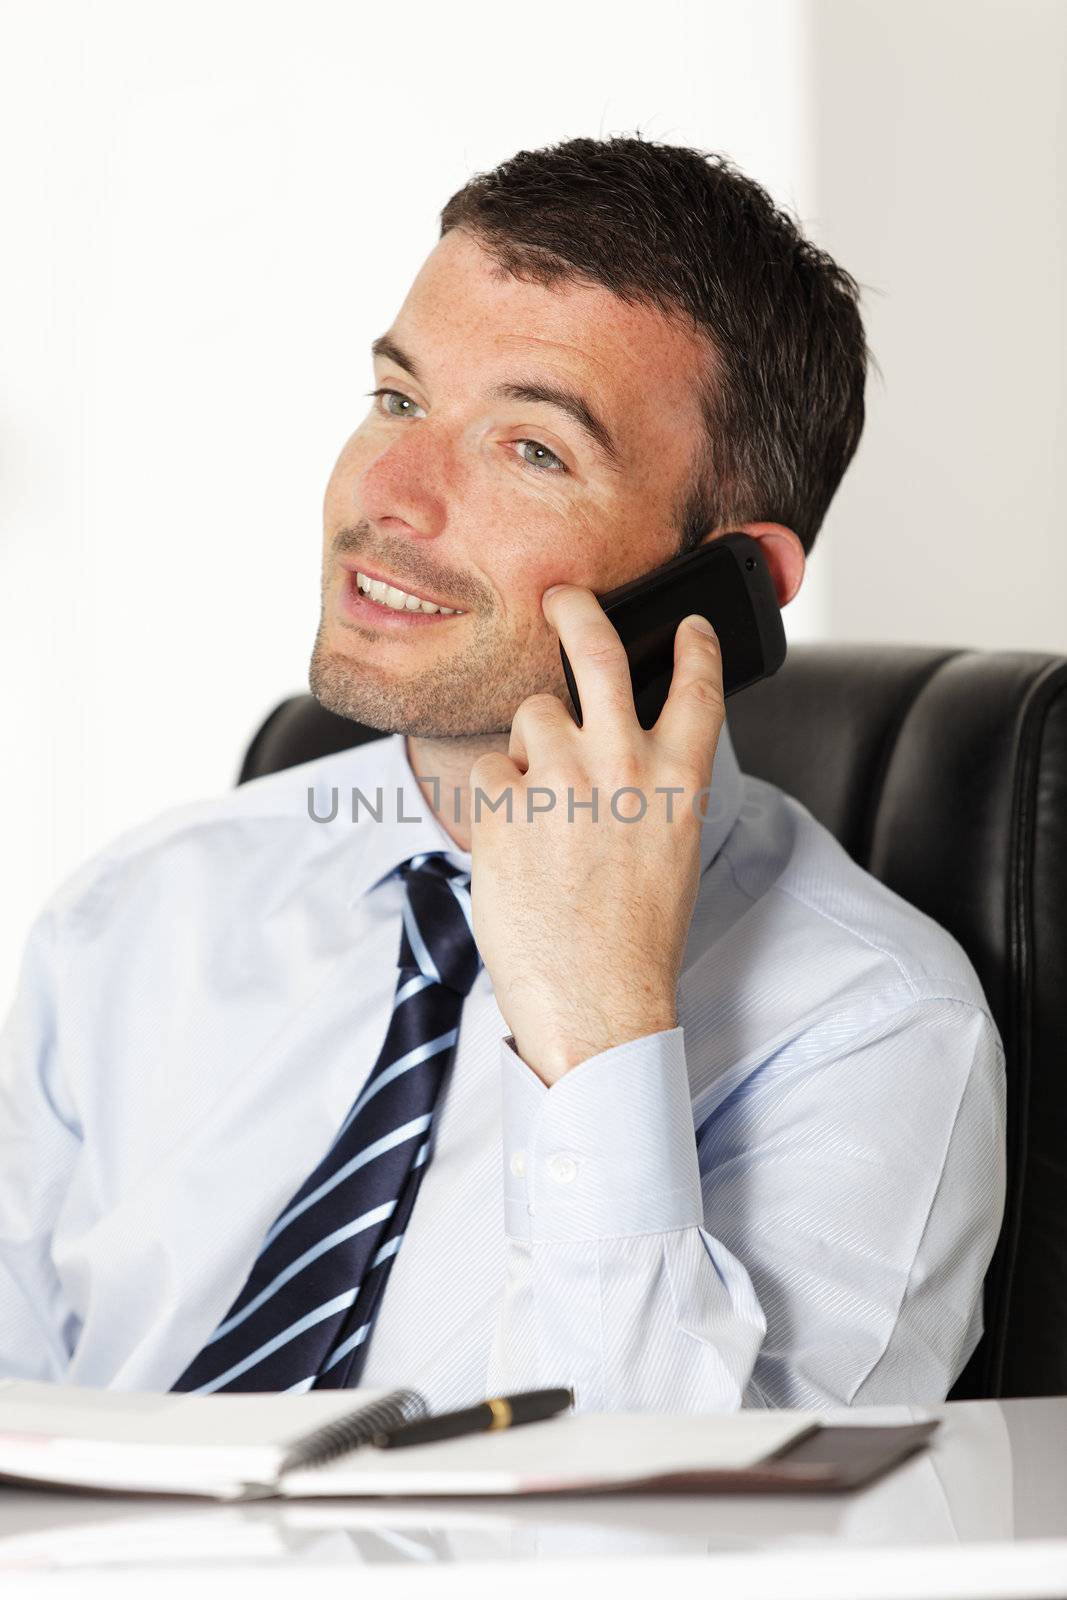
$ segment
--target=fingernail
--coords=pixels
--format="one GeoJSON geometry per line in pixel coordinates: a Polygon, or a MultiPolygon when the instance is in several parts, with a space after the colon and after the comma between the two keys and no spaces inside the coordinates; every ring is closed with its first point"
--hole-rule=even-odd
{"type": "Polygon", "coordinates": [[[696,631],[706,636],[714,636],[714,631],[710,623],[707,618],[700,614],[692,614],[685,619],[688,625],[696,631]]]}
{"type": "Polygon", "coordinates": [[[555,584],[544,590],[543,598],[546,598],[566,585],[560,584],[555,584]]]}

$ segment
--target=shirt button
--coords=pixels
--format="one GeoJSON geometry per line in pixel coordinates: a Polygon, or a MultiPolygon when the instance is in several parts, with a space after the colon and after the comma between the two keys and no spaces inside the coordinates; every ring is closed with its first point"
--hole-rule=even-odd
{"type": "Polygon", "coordinates": [[[511,1156],[509,1165],[512,1175],[519,1179],[525,1177],[525,1160],[523,1151],[515,1151],[511,1156]]]}
{"type": "Polygon", "coordinates": [[[563,1184],[572,1182],[576,1176],[578,1169],[576,1161],[572,1157],[565,1155],[557,1155],[552,1157],[548,1164],[551,1175],[556,1182],[563,1184]]]}

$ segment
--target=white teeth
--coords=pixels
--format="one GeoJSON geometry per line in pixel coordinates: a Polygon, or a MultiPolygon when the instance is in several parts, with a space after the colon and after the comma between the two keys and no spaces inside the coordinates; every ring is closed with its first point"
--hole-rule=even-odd
{"type": "Polygon", "coordinates": [[[443,607],[409,594],[393,585],[388,585],[382,581],[370,579],[360,571],[356,575],[358,588],[373,600],[395,610],[423,611],[427,613],[438,613],[448,615],[459,614],[455,609],[443,607]]]}

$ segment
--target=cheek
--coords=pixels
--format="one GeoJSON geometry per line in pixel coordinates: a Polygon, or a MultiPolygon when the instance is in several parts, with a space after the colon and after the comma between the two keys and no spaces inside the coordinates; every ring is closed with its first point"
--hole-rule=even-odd
{"type": "Polygon", "coordinates": [[[351,510],[351,491],[360,471],[360,439],[358,432],[350,436],[342,448],[332,468],[324,493],[324,509],[327,514],[351,510]]]}
{"type": "Polygon", "coordinates": [[[587,508],[550,506],[546,504],[522,506],[520,516],[513,496],[506,507],[501,506],[491,527],[507,526],[507,538],[500,541],[490,561],[488,553],[484,564],[499,592],[509,623],[535,633],[550,628],[541,608],[541,596],[550,585],[563,582],[589,584],[590,574],[596,572],[605,541],[603,519],[592,516],[587,508]]]}
{"type": "Polygon", "coordinates": [[[543,580],[542,588],[554,582],[585,581],[579,576],[589,570],[610,540],[610,518],[605,507],[596,504],[586,492],[568,492],[550,485],[535,485],[533,490],[500,497],[496,525],[508,527],[508,554],[517,574],[525,574],[530,583],[543,580]]]}
{"type": "Polygon", "coordinates": [[[534,604],[540,613],[540,598],[546,588],[555,583],[573,583],[599,594],[619,586],[667,558],[666,554],[659,556],[652,543],[653,529],[644,517],[636,521],[619,509],[610,514],[598,508],[571,517],[551,545],[542,545],[528,551],[523,571],[515,576],[515,585],[528,584],[534,591],[534,604]]]}

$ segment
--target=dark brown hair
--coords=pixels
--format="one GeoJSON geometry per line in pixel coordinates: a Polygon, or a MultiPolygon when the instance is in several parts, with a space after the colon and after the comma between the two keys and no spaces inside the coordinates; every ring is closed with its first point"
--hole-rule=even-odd
{"type": "Polygon", "coordinates": [[[708,380],[701,399],[707,437],[677,511],[682,550],[694,547],[708,530],[760,519],[792,527],[808,552],[862,434],[867,353],[855,279],[802,236],[797,225],[762,188],[721,155],[634,137],[577,138],[535,151],[521,151],[489,173],[475,175],[441,210],[441,236],[459,226],[477,237],[504,273],[547,286],[563,279],[601,284],[624,300],[652,305],[670,317],[687,317],[709,346],[708,380]]]}

